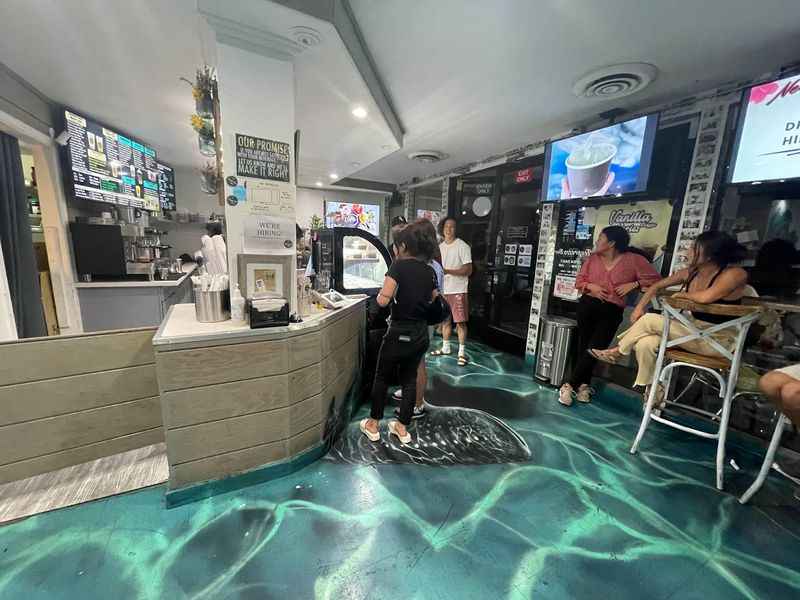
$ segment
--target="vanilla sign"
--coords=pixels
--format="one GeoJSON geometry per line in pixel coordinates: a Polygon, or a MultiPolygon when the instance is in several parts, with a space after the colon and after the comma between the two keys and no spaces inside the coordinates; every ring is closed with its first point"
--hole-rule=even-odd
{"type": "Polygon", "coordinates": [[[288,143],[265,139],[242,134],[236,134],[236,171],[239,176],[249,177],[286,182],[290,182],[290,171],[291,149],[288,143]]]}

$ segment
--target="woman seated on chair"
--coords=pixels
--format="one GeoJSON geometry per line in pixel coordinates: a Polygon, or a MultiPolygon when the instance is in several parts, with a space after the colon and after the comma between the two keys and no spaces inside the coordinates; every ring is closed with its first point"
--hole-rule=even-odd
{"type": "MultiPolygon", "coordinates": [[[[664,317],[659,314],[645,314],[649,303],[659,290],[682,284],[681,291],[673,295],[674,298],[684,298],[699,304],[740,304],[747,285],[747,273],[741,267],[729,266],[743,259],[745,248],[724,232],[709,231],[698,236],[689,254],[690,266],[652,285],[642,297],[630,317],[631,327],[620,335],[618,345],[607,350],[593,349],[588,350],[595,358],[612,364],[617,362],[621,356],[635,352],[638,364],[638,370],[635,385],[645,387],[644,399],[648,397],[649,387],[653,380],[655,365],[663,331],[664,317]]],[[[707,342],[695,338],[678,347],[684,350],[707,356],[720,356],[715,348],[707,342]]],[[[690,317],[697,328],[701,329],[730,320],[732,317],[696,312],[690,317]]],[[[735,331],[723,330],[711,336],[724,347],[732,349],[735,342],[735,331]]],[[[677,339],[691,332],[679,322],[673,321],[670,325],[669,339],[677,339]]],[[[656,395],[657,406],[663,401],[663,390],[659,389],[656,395]]]]}
{"type": "Polygon", "coordinates": [[[795,425],[800,427],[800,363],[768,372],[759,381],[759,388],[769,401],[795,425]]]}

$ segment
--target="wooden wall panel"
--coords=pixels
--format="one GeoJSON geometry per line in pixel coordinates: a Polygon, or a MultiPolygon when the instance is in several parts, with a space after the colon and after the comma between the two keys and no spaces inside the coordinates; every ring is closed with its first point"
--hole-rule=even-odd
{"type": "Polygon", "coordinates": [[[288,339],[289,364],[289,370],[293,371],[308,366],[319,363],[322,357],[321,352],[321,341],[322,335],[319,333],[310,333],[304,335],[293,337],[288,339]]]}

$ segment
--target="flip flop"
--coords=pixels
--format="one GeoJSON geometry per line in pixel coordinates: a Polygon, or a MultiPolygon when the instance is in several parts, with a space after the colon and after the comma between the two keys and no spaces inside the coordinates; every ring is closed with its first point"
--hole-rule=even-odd
{"type": "Polygon", "coordinates": [[[469,361],[467,357],[465,356],[462,355],[458,356],[457,362],[458,366],[462,366],[462,367],[467,365],[469,361]]]}
{"type": "Polygon", "coordinates": [[[609,364],[614,365],[618,364],[619,360],[618,358],[613,358],[607,354],[607,351],[591,349],[588,349],[587,352],[596,359],[602,362],[609,364]]]}
{"type": "Polygon", "coordinates": [[[380,432],[372,432],[366,429],[366,424],[369,419],[364,419],[360,421],[359,426],[360,430],[370,441],[375,442],[380,440],[380,432]]]}
{"type": "Polygon", "coordinates": [[[450,352],[443,352],[443,351],[439,349],[440,350],[435,350],[430,353],[431,356],[448,356],[452,353],[450,352]]]}

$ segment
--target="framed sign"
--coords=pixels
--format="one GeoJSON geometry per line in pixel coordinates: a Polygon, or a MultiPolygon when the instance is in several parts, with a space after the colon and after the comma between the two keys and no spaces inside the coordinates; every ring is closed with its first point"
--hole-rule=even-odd
{"type": "Polygon", "coordinates": [[[251,299],[255,297],[283,298],[291,302],[292,286],[295,280],[294,271],[296,264],[296,255],[256,254],[238,254],[238,275],[240,291],[244,297],[251,299]]]}
{"type": "Polygon", "coordinates": [[[236,172],[239,176],[285,182],[290,182],[290,171],[291,147],[288,143],[245,135],[236,133],[235,137],[236,141],[236,172]]]}

